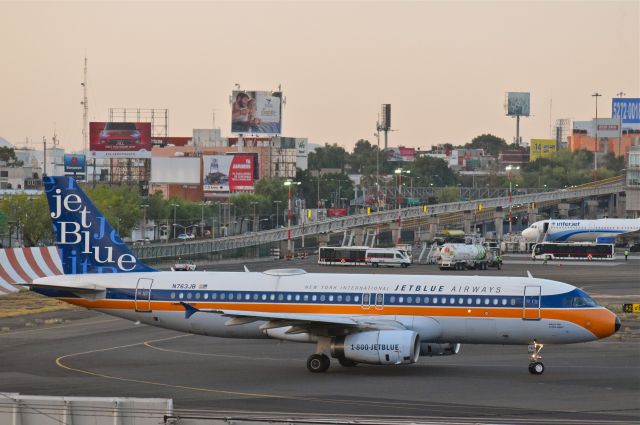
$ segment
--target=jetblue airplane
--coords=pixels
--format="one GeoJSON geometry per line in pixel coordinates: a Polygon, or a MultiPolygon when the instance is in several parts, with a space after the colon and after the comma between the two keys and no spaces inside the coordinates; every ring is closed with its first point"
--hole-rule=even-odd
{"type": "Polygon", "coordinates": [[[30,286],[32,290],[73,304],[153,326],[208,336],[235,338],[262,338],[316,344],[306,363],[311,372],[326,372],[333,357],[345,368],[359,364],[396,365],[416,363],[420,355],[430,356],[458,354],[461,343],[528,345],[530,374],[541,374],[545,370],[539,353],[544,343],[563,344],[591,341],[610,336],[621,328],[617,316],[598,304],[584,291],[565,283],[531,277],[502,277],[308,273],[299,269],[278,269],[261,272],[199,272],[155,271],[136,258],[71,177],[45,177],[45,187],[65,275],[36,279],[30,286]]]}
{"type": "Polygon", "coordinates": [[[577,220],[573,219],[559,220],[548,220],[538,221],[534,223],[522,232],[523,237],[529,241],[534,242],[546,241],[549,242],[583,242],[614,243],[616,238],[623,235],[629,236],[629,234],[640,232],[640,219],[606,219],[588,220],[577,220]]]}

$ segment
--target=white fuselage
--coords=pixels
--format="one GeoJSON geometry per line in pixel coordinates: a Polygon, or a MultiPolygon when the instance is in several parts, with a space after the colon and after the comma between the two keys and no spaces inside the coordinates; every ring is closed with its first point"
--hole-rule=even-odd
{"type": "Polygon", "coordinates": [[[636,232],[640,231],[640,219],[609,219],[587,220],[568,220],[546,220],[535,222],[521,233],[528,240],[532,242],[538,242],[544,240],[548,242],[595,242],[600,238],[610,238],[614,239],[619,236],[628,233],[636,232]]]}
{"type": "Polygon", "coordinates": [[[317,335],[302,333],[287,333],[291,326],[264,328],[265,320],[241,322],[233,322],[223,311],[238,311],[353,318],[391,321],[407,329],[416,330],[422,342],[444,342],[498,344],[525,344],[535,339],[558,344],[591,341],[614,333],[615,315],[598,305],[573,307],[572,300],[585,294],[571,285],[544,279],[509,277],[331,274],[312,273],[284,269],[261,273],[223,272],[156,272],[146,273],[70,275],[50,277],[34,280],[36,290],[71,303],[147,324],[180,331],[220,337],[249,338],[273,338],[304,342],[316,342],[317,335]],[[185,313],[185,307],[182,302],[201,310],[189,317],[185,313]],[[79,297],[72,295],[72,288],[92,288],[79,297]],[[51,287],[64,292],[51,293],[51,287]]]}

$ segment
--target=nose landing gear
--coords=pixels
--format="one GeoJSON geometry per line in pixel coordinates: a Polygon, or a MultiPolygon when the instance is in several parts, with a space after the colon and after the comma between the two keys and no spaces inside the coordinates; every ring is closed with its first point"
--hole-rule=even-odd
{"type": "Polygon", "coordinates": [[[529,366],[528,368],[530,373],[536,375],[541,375],[544,371],[545,367],[541,361],[542,357],[540,353],[544,345],[534,340],[528,347],[529,359],[529,366]]]}
{"type": "Polygon", "coordinates": [[[321,353],[310,355],[307,361],[307,367],[310,372],[315,373],[320,373],[324,372],[328,369],[330,365],[330,361],[329,357],[321,353]]]}

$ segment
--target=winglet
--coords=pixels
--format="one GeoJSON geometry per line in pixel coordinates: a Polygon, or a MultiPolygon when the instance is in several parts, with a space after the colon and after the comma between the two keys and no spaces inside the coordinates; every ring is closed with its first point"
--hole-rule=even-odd
{"type": "Polygon", "coordinates": [[[533,278],[532,273],[531,275],[530,271],[527,270],[528,279],[529,278],[533,278]]]}
{"type": "Polygon", "coordinates": [[[242,266],[244,267],[244,271],[246,272],[250,272],[250,271],[246,265],[242,266]]]}
{"type": "Polygon", "coordinates": [[[185,319],[189,319],[192,315],[200,311],[200,310],[184,302],[180,302],[180,303],[185,309],[185,319]]]}

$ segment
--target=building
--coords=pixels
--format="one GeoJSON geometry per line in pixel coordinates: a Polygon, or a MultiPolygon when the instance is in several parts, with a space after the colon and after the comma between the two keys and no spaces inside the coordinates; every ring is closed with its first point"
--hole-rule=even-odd
{"type": "Polygon", "coordinates": [[[556,154],[557,150],[557,139],[531,139],[530,144],[530,162],[533,162],[540,158],[547,158],[551,157],[556,154]]]}
{"type": "Polygon", "coordinates": [[[619,118],[598,118],[597,125],[595,119],[588,121],[575,121],[572,133],[568,139],[568,143],[570,151],[586,150],[603,154],[612,153],[616,156],[626,156],[631,146],[640,145],[640,129],[635,129],[623,127],[619,118]],[[596,132],[598,141],[596,144],[596,132]]]}
{"type": "Polygon", "coordinates": [[[640,218],[640,145],[629,148],[628,155],[625,185],[626,199],[626,207],[627,215],[633,218],[640,218]]]}

